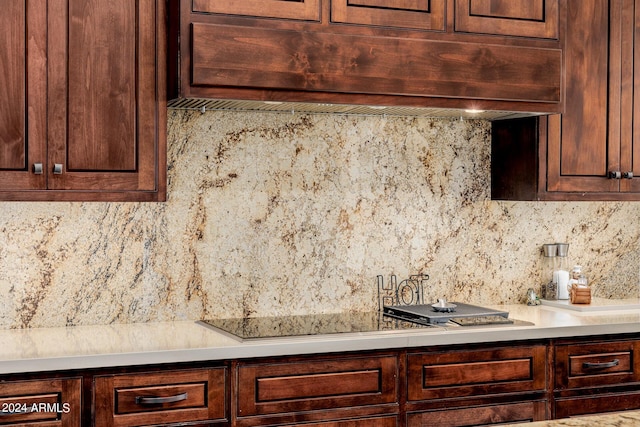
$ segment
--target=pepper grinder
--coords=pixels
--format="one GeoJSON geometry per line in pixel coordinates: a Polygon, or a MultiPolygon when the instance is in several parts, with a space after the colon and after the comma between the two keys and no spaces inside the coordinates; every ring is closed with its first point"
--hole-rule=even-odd
{"type": "Polygon", "coordinates": [[[543,265],[543,273],[544,281],[541,288],[541,293],[543,299],[550,300],[554,300],[558,299],[557,284],[553,280],[553,276],[556,268],[557,244],[543,244],[543,251],[544,260],[543,265]]]}
{"type": "Polygon", "coordinates": [[[558,299],[563,300],[569,300],[569,281],[570,275],[569,271],[568,256],[569,244],[565,243],[556,243],[557,250],[556,265],[553,275],[553,280],[556,284],[558,299]]]}

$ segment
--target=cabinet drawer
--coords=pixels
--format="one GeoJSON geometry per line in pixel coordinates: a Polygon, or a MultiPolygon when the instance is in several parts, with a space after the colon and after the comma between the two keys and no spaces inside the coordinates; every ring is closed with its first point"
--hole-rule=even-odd
{"type": "Polygon", "coordinates": [[[473,351],[456,351],[408,354],[408,397],[410,401],[470,396],[478,396],[501,393],[544,391],[546,386],[546,347],[536,346],[473,351]]]}
{"type": "Polygon", "coordinates": [[[42,427],[81,427],[81,378],[70,378],[68,379],[36,380],[30,381],[3,382],[0,388],[0,426],[23,426],[36,425],[42,427]]]}
{"type": "MultiPolygon", "coordinates": [[[[305,427],[396,427],[399,425],[396,416],[392,416],[388,417],[364,418],[360,419],[344,420],[324,422],[304,424],[305,427]]],[[[299,424],[290,424],[281,427],[290,427],[299,426],[299,424]]]]}
{"type": "Polygon", "coordinates": [[[511,403],[496,405],[482,406],[463,408],[442,410],[419,413],[412,413],[407,415],[407,427],[428,427],[432,426],[445,427],[459,427],[498,424],[521,422],[541,421],[546,419],[545,401],[532,401],[534,402],[511,403]]]}
{"type": "Polygon", "coordinates": [[[397,394],[397,359],[394,355],[373,357],[314,360],[306,362],[272,363],[240,365],[238,369],[238,400],[237,405],[238,417],[328,409],[395,403],[397,394]]]}
{"type": "Polygon", "coordinates": [[[592,415],[601,413],[634,410],[640,409],[640,391],[628,392],[616,394],[612,393],[586,397],[578,397],[563,399],[556,399],[555,412],[555,418],[565,418],[583,415],[592,415]]]}
{"type": "Polygon", "coordinates": [[[556,346],[556,371],[555,384],[557,389],[564,389],[622,384],[640,380],[638,361],[639,351],[638,342],[632,341],[620,342],[562,345],[556,346]]]}
{"type": "Polygon", "coordinates": [[[95,379],[94,396],[94,404],[96,408],[96,425],[105,426],[135,426],[210,420],[224,420],[226,416],[226,368],[185,371],[167,371],[160,373],[147,373],[124,375],[101,376],[95,379]]]}

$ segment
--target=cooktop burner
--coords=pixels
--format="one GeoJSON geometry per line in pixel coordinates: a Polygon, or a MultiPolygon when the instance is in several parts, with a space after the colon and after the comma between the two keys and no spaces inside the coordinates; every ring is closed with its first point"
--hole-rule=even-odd
{"type": "Polygon", "coordinates": [[[202,323],[213,327],[243,340],[251,339],[317,335],[322,334],[355,333],[398,330],[419,329],[432,328],[432,326],[406,321],[386,316],[378,312],[359,312],[355,313],[343,313],[308,315],[248,318],[236,318],[203,320],[202,323]]]}

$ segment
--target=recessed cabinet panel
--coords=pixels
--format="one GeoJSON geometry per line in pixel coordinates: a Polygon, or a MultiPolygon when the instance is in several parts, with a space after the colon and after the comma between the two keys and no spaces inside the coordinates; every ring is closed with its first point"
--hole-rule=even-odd
{"type": "Polygon", "coordinates": [[[25,67],[26,53],[26,0],[8,0],[3,6],[3,12],[0,16],[0,62],[3,73],[3,80],[0,84],[0,97],[3,101],[0,105],[0,169],[25,169],[25,151],[27,136],[25,112],[27,91],[25,67]]]}
{"type": "Polygon", "coordinates": [[[455,31],[465,32],[550,39],[557,39],[559,35],[559,0],[455,0],[455,31]]]}
{"type": "Polygon", "coordinates": [[[334,0],[331,3],[331,21],[338,23],[348,23],[375,26],[403,28],[444,31],[446,4],[444,0],[334,0]]]}
{"type": "Polygon", "coordinates": [[[192,10],[195,12],[228,14],[235,15],[242,15],[258,17],[280,18],[318,21],[320,18],[320,0],[243,0],[239,1],[231,0],[193,0],[192,10]]]}
{"type": "Polygon", "coordinates": [[[136,167],[136,41],[136,22],[137,2],[129,0],[69,0],[68,43],[69,63],[74,65],[68,69],[69,118],[67,171],[92,170],[134,171],[136,167]]]}

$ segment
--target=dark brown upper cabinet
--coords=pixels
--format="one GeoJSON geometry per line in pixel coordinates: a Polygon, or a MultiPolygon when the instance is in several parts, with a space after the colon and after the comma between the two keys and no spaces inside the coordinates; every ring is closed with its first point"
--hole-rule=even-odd
{"type": "Polygon", "coordinates": [[[258,108],[262,103],[287,102],[314,103],[319,106],[336,104],[493,110],[525,114],[563,112],[561,24],[565,0],[533,1],[531,5],[524,1],[390,0],[246,1],[242,5],[230,0],[169,0],[169,62],[168,73],[170,106],[197,108],[208,100],[225,101],[252,101],[250,108],[258,108]]]}
{"type": "Polygon", "coordinates": [[[493,123],[492,172],[492,198],[511,200],[640,200],[640,126],[640,111],[634,94],[640,93],[635,89],[640,83],[640,76],[637,64],[640,52],[640,0],[569,0],[567,6],[567,27],[565,41],[565,72],[566,84],[565,111],[562,115],[493,123]]]}
{"type": "Polygon", "coordinates": [[[164,1],[160,0],[49,0],[36,3],[24,0],[5,0],[5,9],[0,17],[0,57],[9,70],[8,78],[0,82],[0,92],[9,104],[0,114],[0,200],[154,201],[165,200],[166,192],[166,71],[165,52],[166,38],[164,1]]]}

